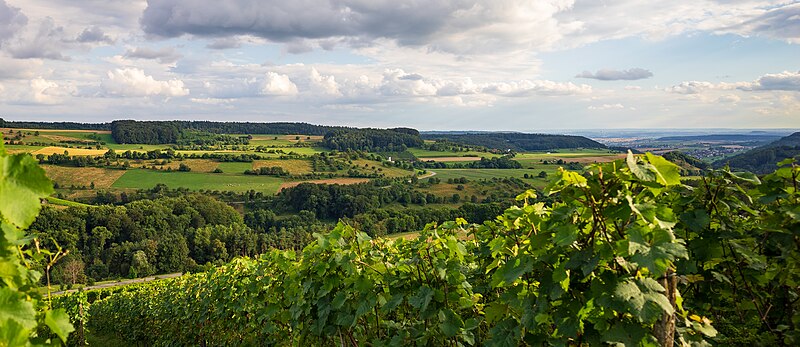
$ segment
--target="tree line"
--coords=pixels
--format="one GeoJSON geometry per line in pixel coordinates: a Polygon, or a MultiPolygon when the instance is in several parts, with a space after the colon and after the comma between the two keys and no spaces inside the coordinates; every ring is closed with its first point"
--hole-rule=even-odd
{"type": "Polygon", "coordinates": [[[423,134],[422,138],[426,140],[443,140],[453,143],[472,146],[477,146],[504,151],[510,150],[519,152],[524,151],[533,151],[550,150],[564,148],[607,148],[603,144],[582,136],[543,134],[514,133],[510,132],[498,132],[496,133],[477,133],[455,134],[423,134]]]}

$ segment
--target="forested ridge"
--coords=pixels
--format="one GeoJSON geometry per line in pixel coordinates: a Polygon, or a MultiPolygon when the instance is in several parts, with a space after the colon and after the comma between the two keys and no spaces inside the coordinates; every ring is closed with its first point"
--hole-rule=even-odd
{"type": "Polygon", "coordinates": [[[792,158],[800,154],[800,131],[787,136],[776,141],[734,156],[716,161],[713,165],[718,168],[727,165],[734,169],[748,171],[762,174],[770,172],[774,169],[774,163],[781,161],[787,158],[792,158]]]}
{"type": "Polygon", "coordinates": [[[426,140],[444,140],[459,144],[477,146],[504,151],[508,150],[519,151],[533,151],[550,150],[564,148],[607,148],[603,144],[582,136],[542,134],[534,134],[510,132],[485,133],[452,134],[423,134],[422,138],[426,140]]]}

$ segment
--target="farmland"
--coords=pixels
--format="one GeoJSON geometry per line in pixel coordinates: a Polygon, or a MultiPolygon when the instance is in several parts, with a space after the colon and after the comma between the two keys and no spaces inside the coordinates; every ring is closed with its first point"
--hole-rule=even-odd
{"type": "MultiPolygon", "coordinates": [[[[280,135],[249,135],[249,144],[234,146],[214,146],[202,149],[173,149],[174,154],[185,159],[123,160],[130,170],[119,170],[123,163],[119,158],[110,162],[111,168],[44,165],[47,174],[58,184],[60,197],[81,199],[91,196],[96,191],[119,192],[151,188],[158,184],[163,184],[170,188],[185,188],[190,190],[242,192],[255,191],[270,195],[303,182],[323,184],[347,184],[367,182],[371,176],[395,179],[412,177],[413,171],[369,158],[343,158],[325,165],[312,164],[312,156],[332,152],[321,146],[323,136],[298,134],[280,135]],[[244,154],[257,158],[251,162],[221,162],[206,156],[244,154]],[[287,176],[244,175],[245,171],[257,172],[263,168],[269,169],[280,168],[287,176]]],[[[599,149],[584,149],[515,153],[512,159],[522,164],[523,169],[478,169],[457,167],[486,158],[499,158],[502,154],[466,149],[435,150],[415,147],[402,152],[383,154],[383,158],[394,157],[394,160],[408,161],[416,157],[420,161],[437,163],[445,166],[424,174],[419,182],[427,182],[430,176],[444,183],[422,187],[420,191],[448,198],[454,194],[473,195],[483,198],[489,194],[486,182],[494,180],[517,179],[533,187],[541,189],[563,163],[576,162],[582,164],[610,161],[622,157],[618,152],[599,149]],[[462,178],[472,182],[463,185],[446,183],[449,180],[462,178]]],[[[164,151],[174,146],[167,144],[118,144],[108,131],[53,130],[37,129],[1,129],[9,142],[6,146],[10,152],[27,152],[34,155],[68,154],[72,156],[103,157],[111,148],[119,155],[126,151],[142,153],[164,151]]]]}
{"type": "Polygon", "coordinates": [[[254,190],[272,194],[278,191],[282,181],[273,177],[237,175],[231,174],[212,174],[196,172],[164,172],[141,169],[133,169],[128,171],[113,183],[112,188],[128,188],[143,189],[152,188],[155,184],[160,183],[172,188],[186,188],[192,190],[202,190],[243,192],[254,190]]]}

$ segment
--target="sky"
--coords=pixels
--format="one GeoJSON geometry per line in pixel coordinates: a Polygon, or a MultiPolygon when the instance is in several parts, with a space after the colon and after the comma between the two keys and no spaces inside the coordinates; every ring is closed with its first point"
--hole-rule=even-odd
{"type": "Polygon", "coordinates": [[[161,120],[173,119],[270,122],[289,121],[368,127],[410,126],[421,130],[516,130],[640,128],[800,128],[800,1],[712,0],[629,1],[581,0],[153,0],[0,0],[0,117],[11,120],[102,122],[118,119],[161,120]]]}

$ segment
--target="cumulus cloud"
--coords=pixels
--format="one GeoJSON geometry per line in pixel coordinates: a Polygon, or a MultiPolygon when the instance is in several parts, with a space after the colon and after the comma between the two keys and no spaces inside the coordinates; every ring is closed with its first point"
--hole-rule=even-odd
{"type": "Polygon", "coordinates": [[[310,72],[309,84],[310,88],[313,93],[318,94],[330,96],[341,96],[342,94],[339,89],[339,86],[334,76],[332,75],[322,75],[318,72],[316,68],[312,68],[310,72]]]}
{"type": "Polygon", "coordinates": [[[585,71],[580,74],[576,75],[576,78],[584,78],[601,80],[605,81],[626,80],[637,80],[649,78],[653,76],[653,73],[648,70],[640,68],[631,68],[633,69],[624,70],[602,69],[597,71],[595,74],[588,71],[585,71]]]}
{"type": "Polygon", "coordinates": [[[59,102],[61,97],[65,95],[65,93],[56,82],[46,80],[40,77],[30,81],[30,85],[32,96],[32,102],[40,104],[55,104],[59,102]]]}
{"type": "Polygon", "coordinates": [[[21,12],[19,8],[8,6],[5,0],[0,0],[0,44],[15,35],[17,31],[18,31],[27,24],[28,18],[21,12]]]}
{"type": "Polygon", "coordinates": [[[37,58],[67,61],[71,59],[61,53],[71,48],[68,40],[65,39],[64,28],[56,25],[52,18],[48,17],[41,22],[37,31],[32,35],[26,35],[18,36],[14,45],[10,46],[9,50],[14,58],[23,59],[37,58]]]}
{"type": "Polygon", "coordinates": [[[739,89],[746,90],[762,90],[785,91],[800,91],[800,72],[795,72],[783,71],[785,72],[774,74],[765,74],[755,81],[740,87],[739,89]]]}
{"type": "Polygon", "coordinates": [[[292,96],[298,94],[298,87],[286,74],[282,74],[271,71],[269,71],[258,77],[252,77],[237,79],[230,79],[212,82],[205,82],[204,86],[209,96],[213,99],[231,99],[248,97],[269,96],[292,96]]]}
{"type": "Polygon", "coordinates": [[[101,84],[106,95],[126,97],[157,96],[171,97],[176,96],[184,96],[189,94],[189,90],[184,85],[183,81],[175,79],[160,81],[149,75],[146,75],[144,71],[136,68],[126,68],[122,69],[115,69],[107,73],[107,79],[104,79],[101,84]]]}
{"type": "Polygon", "coordinates": [[[145,47],[136,47],[136,48],[127,50],[124,57],[133,58],[156,60],[160,63],[165,64],[171,64],[182,58],[182,55],[177,52],[173,47],[166,47],[158,49],[153,49],[145,47]]]}
{"type": "Polygon", "coordinates": [[[723,82],[715,84],[710,82],[702,81],[686,81],[676,85],[666,88],[666,91],[679,94],[698,94],[706,91],[715,90],[731,90],[736,89],[744,91],[785,91],[796,92],[800,91],[800,72],[794,72],[784,71],[784,72],[772,74],[766,74],[751,82],[739,82],[729,83],[723,82]]]}
{"type": "Polygon", "coordinates": [[[109,36],[100,28],[96,26],[92,26],[87,28],[77,37],[76,41],[83,43],[100,43],[113,44],[114,40],[109,36]]]}
{"type": "Polygon", "coordinates": [[[680,94],[697,94],[709,90],[716,88],[716,87],[713,83],[702,81],[685,81],[673,86],[666,88],[666,91],[673,93],[680,94]]]}
{"type": "Polygon", "coordinates": [[[284,75],[273,72],[268,72],[264,81],[264,85],[260,92],[264,95],[283,96],[289,96],[296,95],[298,92],[297,86],[291,81],[287,75],[284,75]]]}

